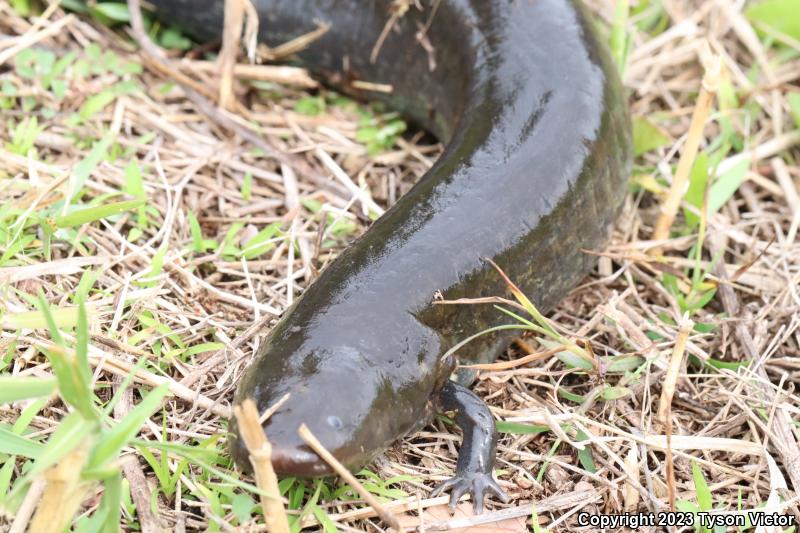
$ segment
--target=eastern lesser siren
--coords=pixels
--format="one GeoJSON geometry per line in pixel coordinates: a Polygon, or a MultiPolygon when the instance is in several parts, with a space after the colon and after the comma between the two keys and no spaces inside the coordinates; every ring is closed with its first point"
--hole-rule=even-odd
{"type": "MultiPolygon", "coordinates": [[[[448,306],[432,304],[437,290],[447,299],[501,295],[505,284],[484,258],[492,258],[544,312],[560,301],[590,270],[593,260],[581,250],[602,246],[624,196],[631,155],[630,126],[625,97],[609,53],[577,0],[443,0],[407,10],[386,37],[374,62],[369,57],[390,16],[391,0],[256,0],[262,41],[276,45],[315,29],[316,21],[330,24],[330,30],[298,55],[297,61],[343,92],[365,97],[351,86],[353,79],[392,85],[391,94],[371,93],[437,136],[447,148],[425,176],[330,265],[272,329],[238,386],[235,403],[252,396],[262,411],[290,392],[290,399],[268,420],[265,429],[273,445],[273,463],[278,473],[302,476],[329,474],[328,466],[300,440],[296,430],[303,421],[337,458],[353,470],[363,466],[397,439],[423,426],[437,410],[454,411],[464,435],[455,477],[439,488],[452,488],[452,503],[468,491],[480,511],[486,489],[505,497],[492,477],[496,440],[495,422],[486,405],[464,386],[466,379],[450,380],[457,361],[441,356],[458,341],[504,320],[493,306],[448,306]],[[424,27],[436,67],[416,36],[424,27]]],[[[159,17],[178,24],[197,37],[208,40],[221,34],[224,0],[153,0],[159,17]]],[[[509,344],[508,334],[483,335],[458,352],[461,362],[490,362],[509,344]]],[[[250,466],[233,424],[232,450],[240,466],[250,466]]]]}

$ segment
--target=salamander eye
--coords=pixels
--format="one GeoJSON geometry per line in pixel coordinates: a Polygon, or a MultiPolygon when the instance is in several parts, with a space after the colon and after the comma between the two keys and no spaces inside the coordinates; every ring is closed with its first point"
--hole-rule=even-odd
{"type": "Polygon", "coordinates": [[[332,415],[327,418],[327,421],[329,425],[338,430],[342,429],[343,428],[343,424],[340,418],[332,415]]]}

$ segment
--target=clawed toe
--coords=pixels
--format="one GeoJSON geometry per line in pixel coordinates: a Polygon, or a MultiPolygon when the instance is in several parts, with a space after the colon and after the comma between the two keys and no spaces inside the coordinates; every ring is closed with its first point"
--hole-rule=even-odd
{"type": "Polygon", "coordinates": [[[508,500],[508,496],[490,474],[482,473],[474,473],[463,476],[459,475],[445,481],[439,485],[432,491],[431,496],[435,497],[449,489],[451,490],[449,505],[450,513],[454,512],[456,506],[461,497],[466,493],[470,493],[473,503],[473,509],[476,514],[481,514],[483,510],[484,498],[487,491],[493,494],[505,504],[508,500]]]}
{"type": "Polygon", "coordinates": [[[493,478],[489,477],[488,480],[489,481],[487,487],[502,503],[508,503],[509,499],[507,494],[493,478]]]}
{"type": "Polygon", "coordinates": [[[434,488],[431,493],[431,497],[437,497],[452,486],[456,484],[460,480],[454,477],[447,480],[441,483],[434,488]]]}

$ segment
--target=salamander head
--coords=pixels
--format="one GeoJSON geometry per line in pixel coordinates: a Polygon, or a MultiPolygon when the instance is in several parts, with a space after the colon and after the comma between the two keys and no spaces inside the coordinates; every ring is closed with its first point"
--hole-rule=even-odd
{"type": "MultiPolygon", "coordinates": [[[[235,400],[237,404],[249,397],[254,400],[260,413],[273,406],[288,393],[288,399],[270,416],[263,428],[272,446],[272,462],[277,473],[305,477],[318,476],[332,473],[329,467],[298,435],[299,426],[304,423],[324,447],[350,470],[358,470],[394,441],[427,419],[431,411],[429,400],[437,378],[437,370],[431,366],[438,360],[438,345],[407,343],[413,355],[398,353],[396,357],[383,357],[379,354],[366,357],[358,350],[345,346],[326,348],[300,349],[288,355],[279,354],[274,343],[268,342],[264,350],[242,378],[235,400]]],[[[238,435],[236,423],[232,421],[232,451],[238,464],[249,470],[248,452],[238,435]]]]}

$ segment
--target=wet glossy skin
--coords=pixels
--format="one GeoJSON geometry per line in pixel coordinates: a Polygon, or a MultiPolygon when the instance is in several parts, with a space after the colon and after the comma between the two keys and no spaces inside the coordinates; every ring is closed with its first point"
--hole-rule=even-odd
{"type": "MultiPolygon", "coordinates": [[[[330,470],[297,436],[297,427],[304,422],[336,457],[352,469],[362,466],[400,437],[422,426],[438,408],[455,409],[465,433],[454,492],[469,490],[482,499],[482,487],[491,489],[495,434],[490,412],[466,388],[446,384],[456,363],[441,357],[455,342],[505,319],[493,306],[433,306],[436,291],[448,299],[506,294],[502,280],[482,258],[491,258],[545,311],[558,302],[591,269],[592,259],[580,250],[600,247],[623,199],[630,158],[629,118],[616,71],[579,6],[569,0],[442,0],[426,35],[434,49],[436,70],[430,71],[428,54],[414,37],[420,25],[429,21],[430,3],[422,13],[413,7],[388,36],[374,65],[368,57],[388,18],[389,0],[264,0],[254,2],[261,16],[261,38],[274,45],[313,29],[315,20],[331,23],[331,31],[300,55],[300,62],[345,92],[359,95],[348,83],[355,79],[393,85],[392,95],[360,94],[384,100],[447,142],[446,151],[420,182],[328,267],[269,334],[238,387],[235,402],[251,396],[263,411],[288,392],[291,399],[269,419],[265,429],[273,444],[274,464],[280,474],[321,475],[330,470]]],[[[222,0],[157,0],[158,14],[205,38],[219,35],[222,0]]],[[[486,336],[459,351],[459,359],[466,362],[493,360],[508,344],[509,336],[486,336]]],[[[240,465],[248,466],[246,450],[234,437],[233,450],[240,465]]]]}

